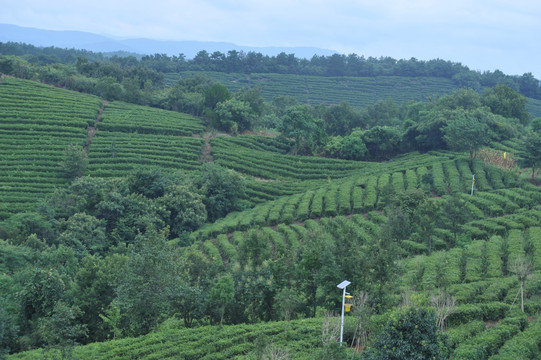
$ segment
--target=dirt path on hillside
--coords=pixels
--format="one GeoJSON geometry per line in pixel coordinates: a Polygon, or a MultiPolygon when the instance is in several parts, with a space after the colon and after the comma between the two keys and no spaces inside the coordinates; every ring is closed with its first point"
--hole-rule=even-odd
{"type": "Polygon", "coordinates": [[[109,104],[109,101],[105,100],[102,100],[102,103],[100,108],[96,119],[94,125],[89,125],[87,128],[88,135],[87,136],[87,143],[84,148],[86,155],[88,156],[89,147],[90,147],[93,137],[94,137],[97,130],[96,129],[97,124],[101,121],[102,116],[105,106],[109,104]]]}
{"type": "Polygon", "coordinates": [[[212,147],[210,143],[211,133],[207,132],[203,134],[204,143],[200,157],[200,161],[205,163],[207,162],[212,163],[213,159],[211,153],[212,147]]]}
{"type": "Polygon", "coordinates": [[[222,136],[231,136],[225,133],[220,133],[210,132],[208,131],[203,134],[204,143],[201,154],[199,159],[202,163],[203,162],[213,163],[213,158],[211,154],[212,148],[210,141],[211,138],[222,136]]]}

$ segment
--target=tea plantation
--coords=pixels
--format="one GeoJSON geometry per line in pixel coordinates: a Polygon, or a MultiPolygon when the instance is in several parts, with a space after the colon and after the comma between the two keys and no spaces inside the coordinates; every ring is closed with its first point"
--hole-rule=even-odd
{"type": "MultiPolygon", "coordinates": [[[[118,101],[107,102],[95,96],[5,76],[0,83],[0,230],[0,335],[25,351],[6,350],[7,359],[79,358],[86,359],[364,359],[388,323],[408,309],[427,309],[438,316],[442,337],[437,339],[449,359],[541,359],[541,192],[538,182],[516,164],[511,169],[480,157],[469,159],[467,153],[444,150],[406,153],[381,162],[356,161],[317,156],[292,155],[292,138],[246,134],[232,136],[211,130],[203,117],[118,101]],[[224,203],[213,191],[232,179],[243,185],[240,204],[215,221],[207,221],[205,206],[224,203]],[[336,344],[342,295],[336,284],[349,279],[354,310],[346,314],[343,348],[336,344]],[[74,180],[63,173],[69,146],[84,153],[85,171],[74,180]],[[20,314],[20,320],[12,320],[7,313],[20,314]],[[438,299],[448,301],[447,308],[438,305],[438,299]]],[[[305,103],[336,103],[345,100],[359,107],[390,97],[406,102],[414,92],[416,100],[454,90],[451,80],[431,78],[409,79],[396,77],[340,78],[270,74],[237,75],[211,73],[230,88],[261,84],[263,98],[288,94],[305,103]]],[[[496,158],[526,156],[519,136],[502,142],[494,141],[485,148],[496,158]]]]}

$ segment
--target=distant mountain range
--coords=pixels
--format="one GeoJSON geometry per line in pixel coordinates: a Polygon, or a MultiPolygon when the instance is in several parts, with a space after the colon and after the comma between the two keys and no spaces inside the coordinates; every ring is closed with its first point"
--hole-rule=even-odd
{"type": "Polygon", "coordinates": [[[310,59],[314,54],[328,56],[333,54],[337,51],[312,47],[263,47],[241,46],[233,43],[221,42],[181,41],[164,41],[148,39],[116,39],[112,37],[79,31],[57,31],[23,27],[7,24],[0,24],[0,42],[18,42],[30,44],[41,47],[55,46],[61,48],[67,48],[84,49],[95,52],[110,52],[123,51],[143,55],[147,54],[164,53],[170,56],[182,53],[189,59],[194,57],[199,51],[204,50],[210,53],[217,51],[224,53],[233,50],[248,52],[252,51],[271,56],[275,56],[282,52],[293,54],[297,57],[310,59]]]}

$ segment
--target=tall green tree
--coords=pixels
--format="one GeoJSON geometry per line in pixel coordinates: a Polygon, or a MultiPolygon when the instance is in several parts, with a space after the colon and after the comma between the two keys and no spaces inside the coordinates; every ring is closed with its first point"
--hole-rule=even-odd
{"type": "Polygon", "coordinates": [[[467,151],[469,154],[470,164],[472,163],[480,147],[487,144],[491,138],[491,132],[488,126],[475,117],[470,113],[464,112],[460,116],[449,123],[444,129],[444,140],[449,148],[455,151],[467,151]]]}
{"type": "Polygon", "coordinates": [[[223,84],[219,83],[215,83],[207,89],[204,94],[205,96],[205,106],[212,109],[216,108],[217,104],[228,100],[231,98],[231,94],[227,88],[223,84]]]}
{"type": "Polygon", "coordinates": [[[541,134],[533,131],[528,134],[524,140],[524,165],[532,167],[532,180],[535,176],[535,170],[541,166],[541,134]]]}
{"type": "Polygon", "coordinates": [[[243,200],[245,196],[245,185],[244,181],[239,175],[216,164],[210,163],[205,163],[202,168],[201,178],[196,179],[196,184],[204,196],[203,201],[207,211],[209,221],[212,222],[219,218],[223,217],[232,211],[237,211],[242,209],[244,205],[243,200]]]}
{"type": "Polygon", "coordinates": [[[216,113],[218,117],[219,125],[220,129],[231,133],[236,134],[251,129],[255,121],[256,116],[249,103],[235,98],[230,99],[217,104],[216,109],[216,113]]]}
{"type": "Polygon", "coordinates": [[[117,297],[115,301],[123,314],[128,317],[128,326],[127,333],[134,336],[140,335],[157,330],[159,322],[171,315],[171,308],[172,300],[180,291],[179,287],[183,282],[180,272],[180,267],[174,252],[170,247],[164,234],[151,229],[146,234],[137,236],[134,243],[129,249],[128,259],[119,285],[116,291],[117,297]]]}
{"type": "Polygon", "coordinates": [[[226,307],[234,300],[235,293],[234,280],[231,275],[224,275],[217,280],[211,288],[209,292],[209,297],[211,306],[213,306],[216,314],[220,317],[220,326],[224,325],[223,324],[223,320],[226,307]]]}
{"type": "Polygon", "coordinates": [[[287,108],[282,118],[282,122],[278,130],[281,132],[284,137],[293,138],[295,141],[294,153],[310,153],[315,146],[321,144],[321,132],[325,130],[317,124],[322,125],[311,113],[309,107],[305,105],[295,105],[287,108]]]}
{"type": "Polygon", "coordinates": [[[77,177],[82,176],[85,172],[88,161],[85,150],[72,144],[67,147],[67,148],[64,152],[64,156],[62,161],[60,164],[61,169],[65,177],[72,180],[77,177]]]}
{"type": "Polygon", "coordinates": [[[179,236],[197,229],[207,220],[207,212],[203,200],[203,196],[187,186],[177,185],[169,187],[165,195],[157,200],[158,204],[164,206],[169,213],[166,219],[166,224],[170,227],[172,236],[179,236]]]}
{"type": "Polygon", "coordinates": [[[369,159],[376,160],[389,159],[399,152],[402,137],[399,129],[395,127],[385,126],[375,126],[362,133],[362,140],[366,146],[369,159]]]}
{"type": "Polygon", "coordinates": [[[73,248],[76,252],[78,256],[82,257],[87,254],[102,254],[108,249],[109,243],[105,233],[105,222],[85,213],[76,213],[65,222],[65,228],[58,238],[58,242],[73,248]]]}
{"type": "Polygon", "coordinates": [[[525,96],[518,93],[508,86],[503,84],[499,84],[490,89],[486,90],[482,98],[482,103],[490,108],[493,113],[501,115],[507,118],[515,118],[519,120],[521,124],[526,125],[530,122],[530,116],[526,108],[527,100],[525,96]]]}
{"type": "Polygon", "coordinates": [[[56,348],[60,350],[62,359],[70,359],[72,351],[74,345],[78,344],[87,334],[87,330],[85,325],[80,323],[79,317],[82,313],[78,307],[69,305],[63,301],[59,301],[55,305],[51,315],[40,319],[38,327],[39,329],[39,335],[46,345],[46,349],[56,348]]]}
{"type": "Polygon", "coordinates": [[[14,303],[13,305],[2,295],[0,298],[0,359],[1,359],[10,352],[16,350],[16,343],[18,328],[17,323],[17,319],[13,311],[14,303]]]}
{"type": "Polygon", "coordinates": [[[325,129],[327,134],[345,136],[353,129],[361,126],[361,117],[359,113],[346,102],[341,102],[340,104],[331,106],[327,108],[323,116],[323,120],[325,121],[325,129]]]}

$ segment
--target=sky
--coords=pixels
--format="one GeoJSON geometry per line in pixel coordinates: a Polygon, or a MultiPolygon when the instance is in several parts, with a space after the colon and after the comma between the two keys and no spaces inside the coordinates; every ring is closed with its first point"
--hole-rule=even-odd
{"type": "Polygon", "coordinates": [[[509,75],[520,75],[529,72],[541,80],[541,1],[535,0],[293,0],[129,0],[16,0],[1,0],[0,23],[51,30],[76,30],[123,38],[147,38],[159,40],[184,40],[229,42],[244,46],[307,46],[333,50],[339,53],[378,57],[389,56],[398,59],[411,59],[426,60],[438,58],[462,63],[473,70],[485,71],[498,69],[509,75]]]}

